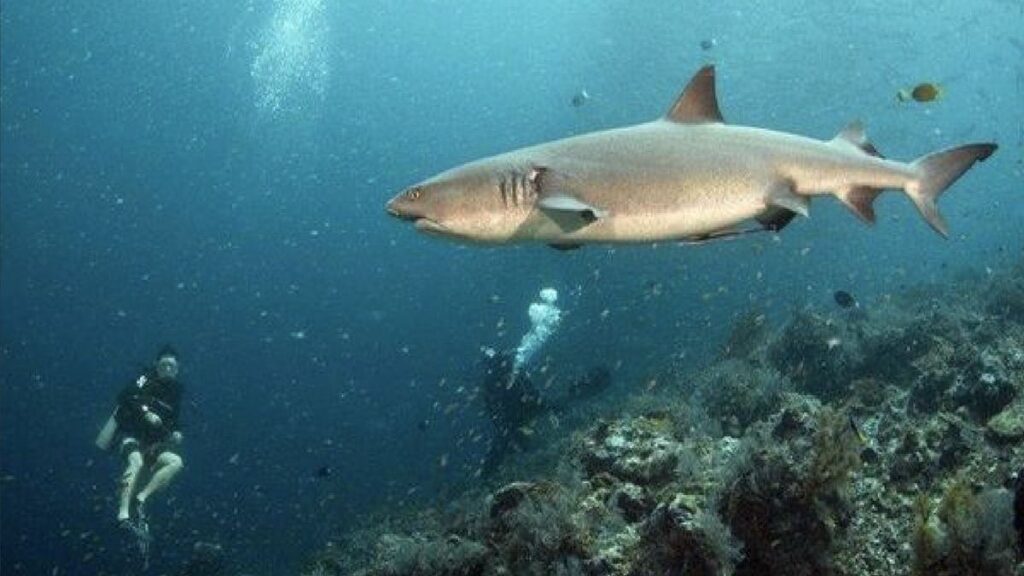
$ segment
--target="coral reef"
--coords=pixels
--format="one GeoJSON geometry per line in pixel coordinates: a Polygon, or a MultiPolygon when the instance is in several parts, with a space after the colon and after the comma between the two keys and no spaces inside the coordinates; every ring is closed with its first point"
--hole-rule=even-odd
{"type": "Polygon", "coordinates": [[[585,439],[580,459],[587,474],[591,476],[603,472],[623,480],[632,481],[642,485],[659,485],[671,479],[679,460],[680,445],[671,437],[669,420],[664,416],[649,415],[620,421],[599,423],[585,439]]]}
{"type": "Polygon", "coordinates": [[[575,497],[559,484],[545,483],[517,483],[500,489],[492,498],[485,529],[488,543],[499,553],[495,560],[511,574],[537,575],[563,573],[578,573],[582,562],[589,557],[589,533],[577,515],[575,497]]]}
{"type": "Polygon", "coordinates": [[[1002,411],[990,418],[987,423],[987,428],[990,434],[995,441],[1004,442],[1015,442],[1024,439],[1024,398],[1020,398],[1002,411]]]}
{"type": "Polygon", "coordinates": [[[1014,573],[1015,559],[1018,553],[1013,525],[1013,497],[1010,491],[1001,488],[991,489],[978,493],[961,477],[951,482],[934,510],[927,496],[918,497],[914,507],[915,520],[913,538],[914,561],[913,575],[957,576],[1010,575],[1014,573]]]}
{"type": "Polygon", "coordinates": [[[860,440],[845,416],[807,397],[789,396],[783,409],[745,438],[745,453],[735,459],[723,498],[723,513],[727,523],[744,545],[745,559],[741,574],[821,574],[830,572],[833,543],[849,523],[852,511],[847,493],[851,480],[850,475],[859,465],[860,440]]]}
{"type": "Polygon", "coordinates": [[[860,349],[859,342],[853,327],[826,316],[808,311],[799,311],[785,327],[779,337],[768,346],[767,355],[771,364],[794,383],[797,390],[821,396],[831,396],[843,390],[856,372],[856,368],[865,362],[865,357],[860,349]]]}
{"type": "Polygon", "coordinates": [[[370,574],[378,576],[426,575],[449,576],[470,576],[481,574],[486,563],[488,549],[481,544],[463,539],[455,535],[439,540],[432,540],[421,537],[388,534],[382,536],[378,544],[377,562],[370,574]]]}
{"type": "Polygon", "coordinates": [[[761,310],[756,309],[747,311],[738,317],[722,350],[722,357],[727,358],[746,358],[754,356],[757,351],[766,344],[770,335],[769,327],[766,316],[761,310]]]}
{"type": "MultiPolygon", "coordinates": [[[[500,463],[490,478],[443,507],[373,518],[310,561],[321,573],[372,576],[554,574],[600,576],[834,575],[839,576],[1024,575],[1024,496],[1020,495],[1024,479],[1010,480],[1024,465],[1024,263],[1009,274],[985,279],[982,286],[920,287],[859,309],[801,310],[774,332],[757,310],[741,316],[717,359],[684,374],[669,360],[659,381],[670,382],[646,394],[615,398],[581,393],[568,394],[558,414],[581,413],[571,430],[532,439],[540,447],[500,463]]],[[[592,378],[605,390],[609,377],[603,372],[592,378]]]]}
{"type": "Polygon", "coordinates": [[[717,420],[726,434],[738,436],[751,424],[765,418],[778,407],[782,392],[791,387],[788,381],[774,368],[744,359],[728,358],[711,366],[696,376],[693,401],[705,409],[709,417],[717,420]]]}
{"type": "Polygon", "coordinates": [[[1024,261],[1020,261],[1016,266],[1012,273],[992,283],[988,288],[984,297],[984,309],[987,314],[1000,321],[1019,325],[1024,323],[1024,261]]]}
{"type": "Polygon", "coordinates": [[[678,494],[672,501],[660,504],[645,521],[642,527],[642,535],[634,552],[635,559],[630,574],[638,576],[652,576],[664,574],[667,568],[682,576],[709,576],[732,573],[736,563],[743,558],[742,547],[716,513],[714,503],[708,503],[702,508],[694,505],[694,501],[678,494]]]}

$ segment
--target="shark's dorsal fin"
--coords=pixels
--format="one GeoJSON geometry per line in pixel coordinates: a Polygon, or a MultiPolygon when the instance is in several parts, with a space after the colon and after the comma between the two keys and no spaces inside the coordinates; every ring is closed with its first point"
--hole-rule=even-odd
{"type": "Polygon", "coordinates": [[[696,73],[677,100],[668,112],[665,118],[672,122],[688,124],[703,123],[724,123],[717,101],[715,86],[715,70],[713,65],[709,65],[702,68],[696,73]]]}

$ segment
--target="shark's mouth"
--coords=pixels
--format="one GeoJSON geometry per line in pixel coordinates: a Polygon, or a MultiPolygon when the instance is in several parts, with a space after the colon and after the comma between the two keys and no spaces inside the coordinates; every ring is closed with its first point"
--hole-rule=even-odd
{"type": "Polygon", "coordinates": [[[452,230],[439,222],[430,218],[414,213],[406,212],[389,205],[386,210],[390,215],[404,221],[412,222],[415,229],[424,233],[432,235],[449,236],[454,235],[452,230]]]}
{"type": "Polygon", "coordinates": [[[414,219],[414,227],[420,231],[429,234],[451,234],[447,227],[435,221],[425,217],[419,217],[414,219]]]}
{"type": "Polygon", "coordinates": [[[388,214],[393,217],[403,220],[410,221],[414,221],[420,217],[416,215],[412,214],[404,213],[396,208],[389,204],[386,209],[388,214]]]}
{"type": "Polygon", "coordinates": [[[421,215],[402,211],[389,206],[386,211],[392,216],[401,220],[412,222],[416,229],[426,232],[440,232],[445,230],[446,228],[436,221],[421,215]]]}

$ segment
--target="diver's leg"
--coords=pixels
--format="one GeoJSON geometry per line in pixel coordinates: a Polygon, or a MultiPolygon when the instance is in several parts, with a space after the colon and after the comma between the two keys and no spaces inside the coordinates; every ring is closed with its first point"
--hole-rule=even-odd
{"type": "Polygon", "coordinates": [[[152,493],[167,487],[173,479],[183,469],[183,462],[180,456],[166,450],[159,455],[154,466],[154,471],[148,483],[139,493],[136,497],[141,507],[152,493]]]}
{"type": "Polygon", "coordinates": [[[130,445],[127,457],[127,465],[121,479],[121,485],[120,504],[117,518],[120,523],[129,520],[130,516],[130,507],[132,495],[134,494],[139,474],[143,464],[143,458],[141,453],[138,448],[138,444],[136,443],[130,445]]]}

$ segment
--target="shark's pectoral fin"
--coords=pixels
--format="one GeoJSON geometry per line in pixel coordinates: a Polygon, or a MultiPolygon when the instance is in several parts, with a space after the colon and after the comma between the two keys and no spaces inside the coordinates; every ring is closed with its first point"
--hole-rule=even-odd
{"type": "Polygon", "coordinates": [[[772,187],[767,194],[766,201],[769,207],[781,208],[805,217],[809,217],[809,198],[796,194],[789,182],[782,182],[772,187]]]}
{"type": "Polygon", "coordinates": [[[703,123],[720,123],[724,122],[717,100],[715,85],[715,71],[714,66],[708,65],[699,70],[691,80],[680,96],[666,115],[666,119],[673,122],[686,124],[703,123]]]}
{"type": "Polygon", "coordinates": [[[537,205],[554,221],[564,230],[574,230],[593,223],[607,216],[607,211],[567,195],[552,195],[542,198],[537,205]]]}
{"type": "Polygon", "coordinates": [[[835,192],[837,198],[865,223],[873,224],[876,218],[873,203],[882,190],[864,186],[859,187],[853,187],[835,192]]]}

